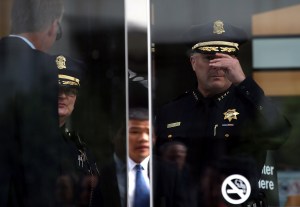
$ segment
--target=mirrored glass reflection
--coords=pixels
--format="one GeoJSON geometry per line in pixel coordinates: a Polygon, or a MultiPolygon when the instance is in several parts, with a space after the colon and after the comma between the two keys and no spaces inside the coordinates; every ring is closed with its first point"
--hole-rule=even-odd
{"type": "Polygon", "coordinates": [[[126,134],[124,130],[126,126],[125,87],[125,54],[124,31],[124,3],[120,1],[73,1],[65,0],[13,1],[9,0],[1,2],[0,9],[0,17],[1,21],[0,30],[0,63],[1,67],[0,90],[3,96],[0,102],[0,127],[3,133],[1,137],[0,206],[126,206],[127,193],[126,180],[126,134]],[[57,41],[61,35],[60,24],[63,28],[63,38],[57,41]]]}
{"type": "MultiPolygon", "coordinates": [[[[298,68],[291,71],[289,66],[297,61],[292,58],[284,60],[292,64],[278,65],[273,60],[270,69],[254,67],[251,57],[257,57],[257,48],[252,49],[252,40],[257,37],[260,41],[268,40],[281,41],[273,37],[280,34],[295,40],[295,30],[288,26],[293,24],[284,20],[279,22],[274,19],[275,15],[291,15],[300,7],[296,2],[284,3],[276,6],[269,0],[263,5],[251,1],[242,6],[243,15],[237,15],[229,5],[238,5],[242,2],[192,1],[187,2],[175,1],[170,2],[153,1],[152,12],[152,41],[155,46],[153,57],[154,78],[153,93],[153,111],[155,118],[155,126],[156,142],[154,148],[154,154],[164,161],[176,166],[180,176],[180,195],[176,201],[179,206],[290,206],[297,202],[298,192],[293,195],[286,187],[293,187],[298,182],[299,164],[293,158],[297,152],[292,145],[296,143],[298,130],[293,127],[299,115],[293,112],[292,105],[297,104],[299,92],[289,87],[297,84],[289,75],[298,77],[298,68]],[[276,77],[282,77],[275,82],[270,80],[276,77]],[[169,8],[170,13],[165,13],[164,8],[169,8]],[[278,25],[282,26],[280,31],[276,29],[278,25]]],[[[273,52],[269,50],[268,57],[274,56],[283,51],[290,51],[290,47],[273,52]]],[[[260,60],[264,55],[260,52],[260,60]]],[[[161,187],[166,183],[162,182],[161,187]]]]}

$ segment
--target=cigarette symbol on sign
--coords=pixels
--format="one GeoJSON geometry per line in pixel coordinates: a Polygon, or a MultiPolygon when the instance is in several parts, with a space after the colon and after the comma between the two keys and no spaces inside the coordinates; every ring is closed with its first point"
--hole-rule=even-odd
{"type": "Polygon", "coordinates": [[[251,187],[249,182],[245,177],[241,175],[236,174],[228,177],[223,181],[222,186],[222,194],[225,200],[232,204],[240,204],[246,201],[249,197],[251,193],[251,187]]]}

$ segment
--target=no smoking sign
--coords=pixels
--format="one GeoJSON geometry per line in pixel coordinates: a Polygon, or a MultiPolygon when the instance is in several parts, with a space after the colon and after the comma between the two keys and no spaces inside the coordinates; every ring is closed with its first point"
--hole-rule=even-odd
{"type": "Polygon", "coordinates": [[[226,201],[232,204],[240,204],[246,201],[249,197],[251,193],[251,187],[249,182],[244,176],[236,174],[235,174],[228,177],[223,181],[222,186],[222,194],[223,196],[226,201]]]}

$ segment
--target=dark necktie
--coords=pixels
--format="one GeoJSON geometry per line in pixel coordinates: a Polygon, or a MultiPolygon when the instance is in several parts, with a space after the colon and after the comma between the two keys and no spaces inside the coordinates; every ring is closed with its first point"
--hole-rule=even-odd
{"type": "Polygon", "coordinates": [[[150,198],[148,186],[147,187],[146,182],[142,174],[142,167],[141,165],[137,165],[135,166],[136,172],[136,183],[134,197],[134,207],[149,207],[150,205],[150,198]]]}

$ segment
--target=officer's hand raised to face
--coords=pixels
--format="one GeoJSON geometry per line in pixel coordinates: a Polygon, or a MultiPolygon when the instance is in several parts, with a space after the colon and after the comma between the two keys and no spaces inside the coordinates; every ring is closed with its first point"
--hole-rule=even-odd
{"type": "Polygon", "coordinates": [[[234,85],[238,85],[240,83],[245,79],[245,75],[240,64],[238,59],[234,56],[233,56],[226,54],[220,53],[216,53],[214,59],[210,60],[209,65],[209,66],[218,68],[222,68],[224,71],[228,80],[232,82],[234,85]]]}

